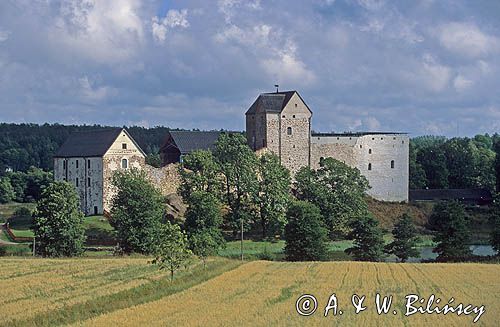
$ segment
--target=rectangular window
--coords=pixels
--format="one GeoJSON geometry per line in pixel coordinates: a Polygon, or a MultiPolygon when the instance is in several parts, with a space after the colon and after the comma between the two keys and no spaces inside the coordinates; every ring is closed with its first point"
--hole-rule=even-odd
{"type": "Polygon", "coordinates": [[[122,149],[125,149],[123,150],[127,149],[127,144],[126,143],[122,143],[122,149]]]}
{"type": "Polygon", "coordinates": [[[394,169],[395,165],[395,161],[393,160],[391,160],[391,168],[394,169]]]}
{"type": "Polygon", "coordinates": [[[92,186],[91,185],[91,180],[92,179],[88,178],[87,183],[88,187],[92,186]]]}
{"type": "Polygon", "coordinates": [[[77,188],[79,185],[79,178],[76,178],[76,182],[75,183],[77,188]]]}
{"type": "Polygon", "coordinates": [[[94,215],[98,215],[98,207],[96,206],[94,206],[94,215]]]}
{"type": "Polygon", "coordinates": [[[63,160],[63,169],[66,170],[67,163],[66,160],[63,160]]]}
{"type": "Polygon", "coordinates": [[[79,160],[76,160],[76,168],[79,168],[79,160]]]}
{"type": "Polygon", "coordinates": [[[89,159],[87,163],[88,169],[92,168],[91,167],[91,162],[89,159]]]}

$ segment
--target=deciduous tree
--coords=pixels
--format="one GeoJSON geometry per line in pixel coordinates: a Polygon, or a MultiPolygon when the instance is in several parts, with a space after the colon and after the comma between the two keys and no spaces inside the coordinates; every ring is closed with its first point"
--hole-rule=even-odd
{"type": "Polygon", "coordinates": [[[72,256],[80,255],[82,253],[85,239],[83,222],[84,216],[80,209],[79,197],[74,187],[70,184],[66,182],[55,182],[49,186],[44,190],[33,214],[33,229],[35,236],[35,247],[38,254],[51,257],[72,256]]]}
{"type": "Polygon", "coordinates": [[[351,221],[350,226],[352,230],[349,234],[348,237],[354,241],[354,246],[345,250],[346,253],[352,255],[357,261],[381,261],[384,256],[384,247],[383,232],[378,225],[378,221],[369,214],[366,215],[351,221]]]}

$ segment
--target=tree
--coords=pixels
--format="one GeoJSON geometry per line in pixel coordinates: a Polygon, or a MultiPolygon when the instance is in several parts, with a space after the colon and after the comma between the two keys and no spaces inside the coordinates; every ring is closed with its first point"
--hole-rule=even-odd
{"type": "Polygon", "coordinates": [[[216,254],[219,249],[224,246],[225,242],[220,227],[222,223],[222,219],[220,203],[213,194],[199,191],[191,193],[190,203],[185,215],[186,220],[184,226],[188,235],[189,245],[190,249],[205,262],[207,256],[216,254]]]}
{"type": "Polygon", "coordinates": [[[290,183],[291,185],[290,172],[285,167],[280,164],[279,159],[275,154],[269,153],[265,153],[259,158],[258,167],[259,188],[257,201],[259,212],[263,239],[272,235],[282,235],[286,224],[286,212],[290,199],[290,183]]]}
{"type": "Polygon", "coordinates": [[[448,188],[448,181],[449,173],[447,167],[446,159],[445,155],[443,151],[440,147],[428,147],[423,149],[419,152],[417,156],[417,160],[423,168],[427,181],[426,187],[433,189],[438,188],[448,188]]]}
{"type": "Polygon", "coordinates": [[[161,158],[159,153],[151,153],[147,155],[145,159],[146,164],[147,164],[153,167],[160,168],[162,164],[161,158]]]}
{"type": "Polygon", "coordinates": [[[82,254],[85,239],[83,222],[84,216],[80,209],[79,197],[74,187],[70,184],[66,182],[55,182],[49,186],[44,190],[33,214],[33,229],[35,237],[35,244],[36,252],[43,256],[55,257],[66,256],[74,256],[82,254]]]}
{"type": "Polygon", "coordinates": [[[10,181],[11,180],[6,177],[2,177],[4,178],[0,178],[0,203],[4,204],[14,200],[15,198],[15,193],[10,181]]]}
{"type": "Polygon", "coordinates": [[[402,214],[399,218],[392,231],[394,239],[391,243],[386,246],[386,251],[391,254],[393,254],[400,258],[401,262],[406,262],[407,259],[411,257],[418,257],[420,252],[415,248],[417,244],[418,238],[416,234],[416,229],[412,221],[411,217],[407,214],[402,214]]]}
{"type": "Polygon", "coordinates": [[[429,227],[436,232],[433,240],[438,243],[436,247],[433,251],[438,254],[437,260],[444,261],[454,260],[469,257],[472,253],[469,247],[470,236],[469,223],[465,213],[464,207],[456,201],[447,201],[436,204],[429,219],[429,227]]]}
{"type": "Polygon", "coordinates": [[[328,254],[327,243],[327,230],[324,226],[322,217],[319,208],[313,204],[303,201],[297,201],[290,204],[287,213],[287,224],[285,228],[285,237],[286,241],[285,250],[286,259],[289,261],[315,261],[327,259],[328,254]]]}
{"type": "Polygon", "coordinates": [[[186,234],[181,231],[180,227],[167,221],[163,224],[160,224],[158,231],[158,241],[153,252],[154,256],[152,263],[158,265],[160,269],[167,269],[171,274],[171,281],[173,281],[175,271],[176,271],[189,260],[192,254],[190,250],[187,247],[187,239],[186,234]]]}
{"type": "Polygon", "coordinates": [[[495,157],[494,166],[496,181],[496,192],[500,192],[500,138],[496,138],[495,142],[493,148],[494,146],[495,157]]]}
{"type": "Polygon", "coordinates": [[[184,201],[188,204],[191,193],[199,191],[208,192],[220,197],[222,190],[222,183],[218,167],[212,154],[210,151],[202,150],[196,150],[184,157],[180,169],[181,183],[178,190],[184,201]]]}
{"type": "Polygon", "coordinates": [[[232,225],[235,232],[239,230],[242,231],[249,228],[255,217],[255,210],[254,206],[258,188],[258,184],[256,172],[257,158],[254,152],[248,147],[246,138],[241,134],[232,133],[234,134],[222,133],[217,140],[214,151],[214,156],[224,180],[224,202],[228,207],[227,218],[232,225]]]}
{"type": "Polygon", "coordinates": [[[357,168],[352,168],[341,162],[332,158],[321,159],[319,170],[313,170],[307,167],[300,168],[295,177],[296,181],[296,190],[298,199],[308,201],[314,204],[320,208],[325,224],[328,228],[332,239],[345,237],[349,230],[348,226],[349,222],[357,219],[366,215],[368,209],[364,196],[369,187],[367,179],[363,176],[357,168]]]}
{"type": "Polygon", "coordinates": [[[33,200],[37,201],[40,197],[42,193],[44,188],[51,184],[54,179],[52,172],[47,172],[35,167],[30,167],[26,174],[26,187],[24,196],[26,201],[33,201],[33,200]]]}
{"type": "Polygon", "coordinates": [[[112,184],[116,189],[116,193],[112,199],[110,224],[115,228],[121,250],[126,253],[136,252],[143,253],[151,253],[157,240],[157,234],[164,217],[164,199],[160,192],[148,181],[144,172],[136,169],[132,169],[127,171],[119,171],[114,174],[112,178],[112,184]]]}
{"type": "Polygon", "coordinates": [[[346,253],[352,255],[357,261],[380,261],[384,256],[384,246],[383,233],[378,225],[378,221],[369,214],[368,214],[350,222],[350,226],[352,230],[349,234],[348,237],[354,241],[354,246],[345,250],[346,253]]]}
{"type": "Polygon", "coordinates": [[[427,179],[425,173],[425,171],[422,166],[417,160],[418,151],[415,145],[410,141],[409,150],[409,185],[410,189],[422,189],[426,187],[427,183],[427,179]]]}
{"type": "Polygon", "coordinates": [[[492,225],[490,236],[490,243],[492,247],[497,253],[498,256],[500,256],[500,196],[497,194],[495,197],[495,199],[493,207],[493,213],[490,219],[491,227],[492,225]]]}

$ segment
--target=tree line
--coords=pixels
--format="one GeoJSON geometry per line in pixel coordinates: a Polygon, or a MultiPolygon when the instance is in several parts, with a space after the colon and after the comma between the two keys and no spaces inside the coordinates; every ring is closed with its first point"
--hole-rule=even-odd
{"type": "Polygon", "coordinates": [[[485,188],[491,191],[498,190],[497,186],[500,182],[500,135],[496,134],[492,135],[477,135],[472,138],[449,138],[434,136],[424,136],[412,138],[410,144],[410,189],[416,189],[479,188],[485,188]]]}

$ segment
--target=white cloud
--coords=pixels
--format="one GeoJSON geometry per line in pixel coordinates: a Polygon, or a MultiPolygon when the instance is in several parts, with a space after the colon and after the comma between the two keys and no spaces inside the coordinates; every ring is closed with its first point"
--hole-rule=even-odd
{"type": "Polygon", "coordinates": [[[80,88],[80,93],[85,101],[92,102],[98,102],[103,100],[110,96],[114,95],[117,91],[112,88],[104,86],[98,87],[93,86],[91,80],[87,77],[89,76],[85,76],[78,79],[78,81],[80,88]]]}
{"type": "Polygon", "coordinates": [[[423,58],[422,69],[420,75],[424,81],[424,87],[426,87],[430,90],[435,92],[439,92],[444,90],[448,86],[450,78],[451,72],[450,68],[446,66],[439,64],[431,54],[425,54],[423,58]]]}
{"type": "Polygon", "coordinates": [[[468,79],[461,75],[457,75],[453,81],[453,85],[456,90],[460,92],[470,88],[474,83],[472,80],[468,79]]]}
{"type": "Polygon", "coordinates": [[[483,56],[498,50],[499,42],[498,38],[484,34],[475,24],[453,22],[441,26],[438,37],[442,45],[448,50],[463,56],[472,57],[478,57],[483,56]]]}
{"type": "Polygon", "coordinates": [[[188,19],[188,10],[186,9],[178,10],[172,9],[167,12],[166,16],[162,19],[156,16],[152,18],[152,30],[153,36],[157,41],[162,42],[166,41],[166,36],[169,30],[176,28],[188,28],[190,25],[188,19]]]}
{"type": "Polygon", "coordinates": [[[10,33],[11,32],[5,31],[0,29],[0,42],[4,42],[4,41],[8,40],[10,33]]]}
{"type": "Polygon", "coordinates": [[[62,47],[73,51],[74,55],[80,56],[82,55],[101,63],[114,63],[129,59],[135,54],[139,44],[143,41],[143,24],[139,14],[142,3],[138,0],[120,0],[108,1],[86,0],[71,0],[62,2],[58,15],[54,18],[54,24],[50,27],[49,38],[55,48],[62,47]]]}

